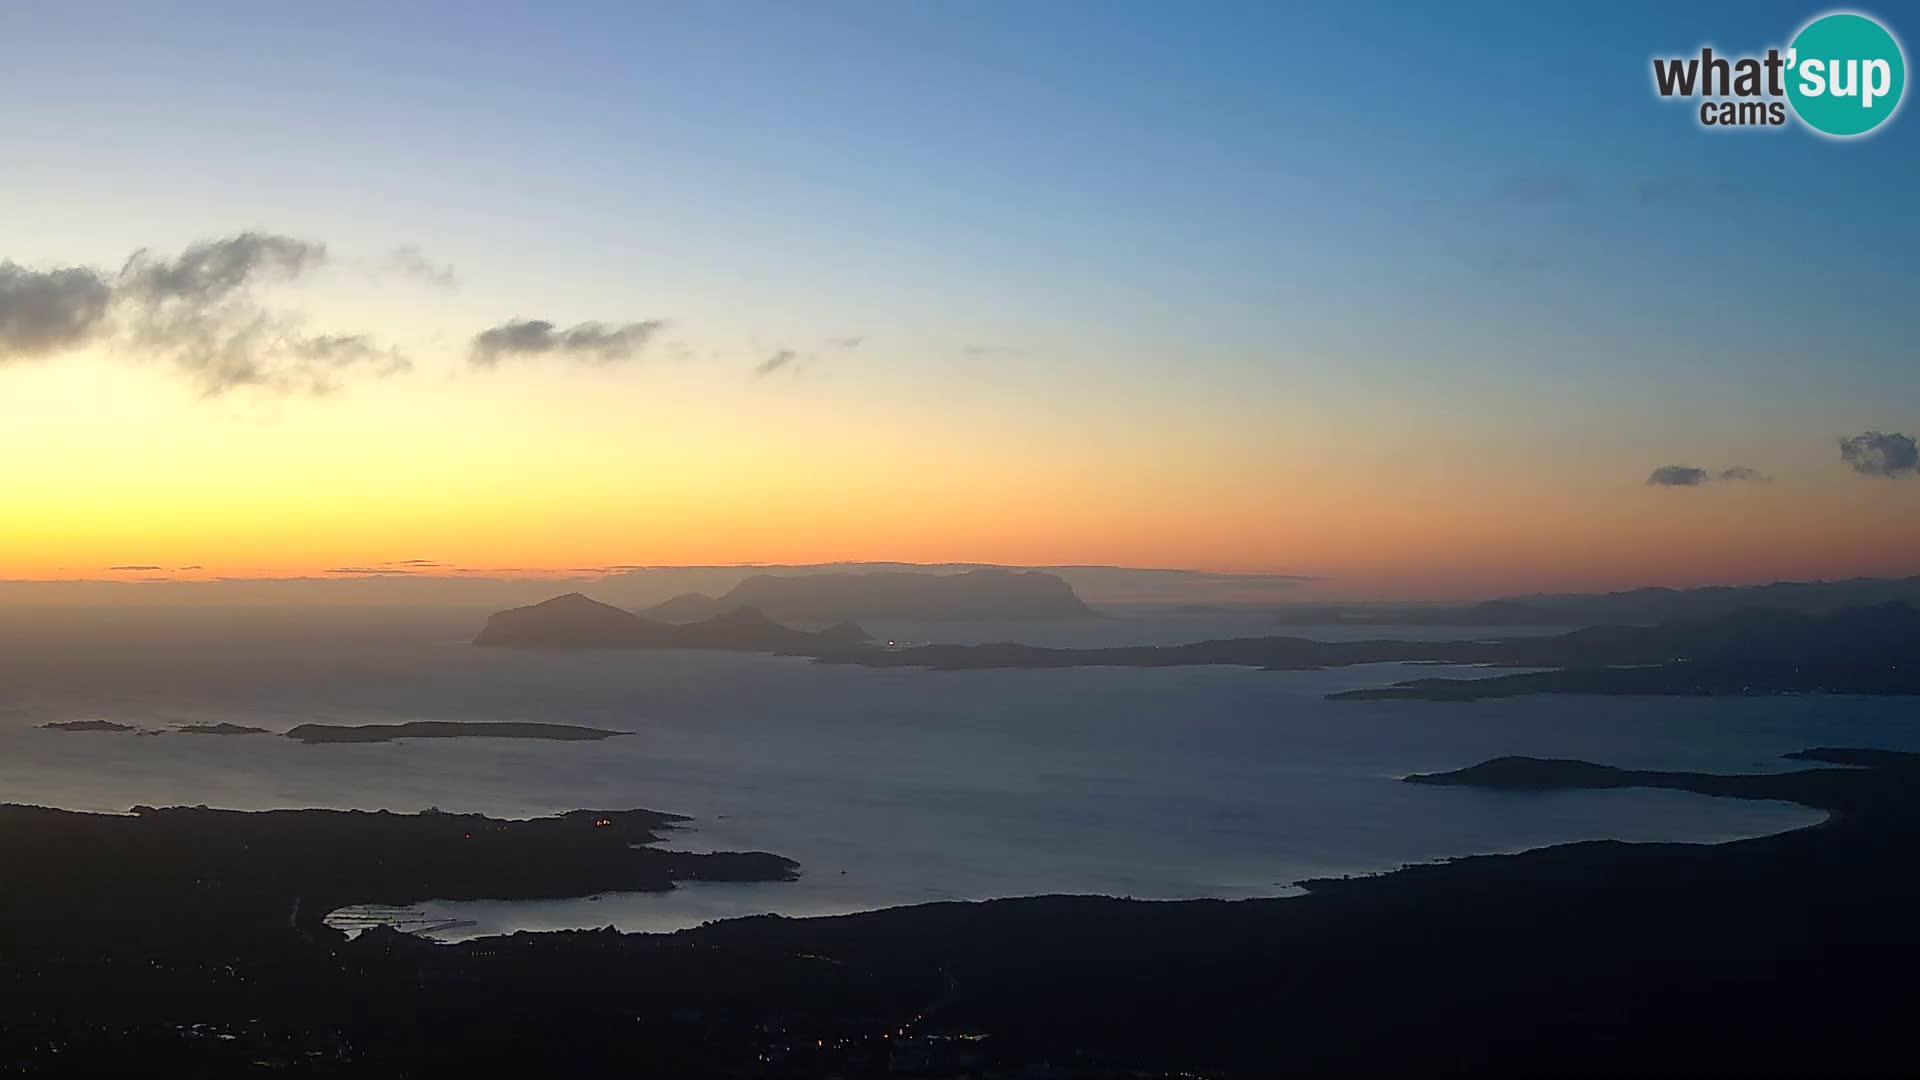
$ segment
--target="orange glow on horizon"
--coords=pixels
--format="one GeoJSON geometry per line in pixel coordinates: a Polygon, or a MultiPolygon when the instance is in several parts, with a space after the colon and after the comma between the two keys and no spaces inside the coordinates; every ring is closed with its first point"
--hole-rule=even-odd
{"type": "Polygon", "coordinates": [[[1282,429],[1245,404],[1181,411],[1159,428],[1112,427],[1090,416],[962,396],[933,407],[826,385],[814,397],[746,398],[737,383],[686,378],[668,385],[511,372],[436,386],[364,385],[341,397],[275,403],[271,410],[185,398],[158,371],[119,371],[108,381],[81,364],[13,370],[0,451],[16,463],[0,545],[0,579],[98,579],[336,576],[355,568],[457,576],[573,576],[615,566],[801,564],[858,561],[1131,566],[1321,576],[1320,596],[1432,598],[1920,572],[1907,483],[1831,474],[1831,462],[1809,460],[1802,478],[1678,491],[1648,488],[1614,457],[1530,455],[1491,437],[1423,457],[1307,411],[1282,429]]]}

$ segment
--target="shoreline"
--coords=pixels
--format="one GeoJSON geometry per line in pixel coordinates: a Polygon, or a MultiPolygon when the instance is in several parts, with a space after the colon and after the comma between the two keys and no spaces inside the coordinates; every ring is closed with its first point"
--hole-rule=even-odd
{"type": "MultiPolygon", "coordinates": [[[[805,882],[793,883],[801,891],[752,889],[754,895],[765,898],[765,907],[754,903],[697,905],[678,915],[643,910],[656,903],[675,906],[680,898],[700,894],[702,883],[680,883],[671,897],[656,892],[625,899],[617,893],[585,897],[532,898],[525,901],[446,901],[441,898],[424,902],[449,915],[490,926],[487,930],[451,939],[432,939],[439,943],[458,944],[530,933],[585,931],[610,926],[622,934],[674,934],[710,921],[769,916],[792,920],[865,915],[949,902],[976,904],[1070,896],[1158,903],[1281,901],[1306,896],[1315,881],[1382,877],[1411,868],[1440,865],[1468,858],[1512,856],[1574,844],[1606,842],[1633,844],[1657,843],[1711,846],[1765,838],[1827,825],[1835,813],[1783,799],[1742,799],[1747,802],[1793,808],[1812,816],[1809,820],[1721,832],[1708,827],[1667,830],[1670,835],[1657,839],[1637,839],[1606,835],[1498,846],[1466,851],[1448,850],[1414,860],[1392,860],[1330,873],[1307,873],[1255,892],[1240,888],[1225,895],[1190,892],[1174,896],[1067,889],[977,896],[962,900],[907,899],[863,904],[805,892],[805,882]],[[497,903],[526,907],[526,925],[503,924],[486,910],[497,903]],[[821,906],[839,908],[831,911],[809,910],[821,906]],[[578,919],[568,920],[567,911],[578,913],[578,919]]],[[[764,883],[723,883],[727,888],[757,886],[764,883]]],[[[1721,798],[1696,792],[1680,792],[1690,797],[1721,798]]]]}
{"type": "MultiPolygon", "coordinates": [[[[1577,760],[1502,758],[1408,782],[1525,791],[1653,786],[1734,798],[1784,798],[1832,815],[1811,827],[1712,844],[1586,841],[1305,883],[1306,895],[1279,899],[1145,901],[1079,896],[932,903],[836,917],[739,917],[672,934],[561,931],[489,937],[446,946],[379,929],[353,939],[301,931],[320,897],[264,906],[252,930],[218,918],[161,943],[92,917],[49,926],[19,917],[20,893],[8,894],[0,975],[36,983],[0,1037],[0,1054],[30,1066],[127,1066],[205,1072],[224,1059],[301,1066],[317,1048],[340,1070],[376,1074],[494,1070],[603,1072],[645,1059],[676,1075],[766,1075],[765,1061],[785,1062],[775,1075],[884,1075],[887,1047],[977,1042],[1000,1068],[1047,1060],[1144,1075],[1268,1076],[1283,1044],[1285,1071],[1522,1074],[1898,1072],[1912,1065],[1908,1023],[1920,996],[1908,975],[1920,957],[1920,868],[1908,854],[1920,838],[1920,754],[1820,748],[1788,755],[1814,767],[1775,774],[1629,771],[1577,760]],[[77,1024],[98,1032],[81,1060],[62,1052],[61,1032],[77,1024]],[[219,1045],[174,1034],[190,1028],[222,1031],[219,1045]],[[406,1003],[397,1013],[364,1008],[367,1001],[406,1003]]],[[[141,867],[114,866],[116,889],[140,885],[141,867]]],[[[0,824],[39,813],[9,807],[0,824]]]]}

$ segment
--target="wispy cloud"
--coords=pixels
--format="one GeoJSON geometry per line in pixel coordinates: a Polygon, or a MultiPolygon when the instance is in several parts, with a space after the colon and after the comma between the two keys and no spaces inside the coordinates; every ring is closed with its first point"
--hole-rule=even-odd
{"type": "Polygon", "coordinates": [[[458,274],[451,264],[438,263],[430,259],[416,246],[406,245],[394,249],[380,266],[380,271],[392,275],[414,279],[439,288],[450,289],[457,288],[459,284],[458,274]]]}
{"type": "Polygon", "coordinates": [[[791,364],[798,357],[793,349],[779,349],[753,368],[753,374],[755,378],[761,378],[772,374],[791,364]]]}
{"type": "Polygon", "coordinates": [[[1758,470],[1745,466],[1734,466],[1721,470],[1717,475],[1717,479],[1724,482],[1741,482],[1766,483],[1770,482],[1771,478],[1758,470]]]}
{"type": "Polygon", "coordinates": [[[104,568],[109,571],[122,572],[141,572],[163,570],[167,568],[158,565],[140,564],[124,564],[104,568]]]}
{"type": "Polygon", "coordinates": [[[469,358],[471,366],[492,369],[504,359],[546,356],[551,355],[591,365],[608,365],[633,359],[664,327],[664,321],[652,320],[616,324],[585,322],[563,330],[550,321],[514,319],[481,332],[473,338],[469,358]]]}
{"type": "Polygon", "coordinates": [[[1842,459],[1857,473],[1870,476],[1893,477],[1920,472],[1920,450],[1914,437],[1901,433],[1887,433],[1868,431],[1855,436],[1840,438],[1839,445],[1842,459]]]}

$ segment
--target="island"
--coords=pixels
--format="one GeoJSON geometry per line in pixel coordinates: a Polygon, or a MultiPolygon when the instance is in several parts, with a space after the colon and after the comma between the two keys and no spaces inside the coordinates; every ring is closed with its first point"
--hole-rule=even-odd
{"type": "Polygon", "coordinates": [[[718,598],[697,592],[679,595],[644,611],[643,616],[673,624],[708,619],[744,605],[783,622],[820,625],[866,619],[929,621],[962,620],[997,621],[1083,620],[1099,617],[1061,576],[1041,571],[979,568],[958,573],[893,572],[830,572],[800,575],[761,574],[749,577],[718,598]]]}
{"type": "Polygon", "coordinates": [[[100,719],[90,719],[88,720],[60,721],[46,723],[40,726],[46,730],[83,733],[90,732],[131,732],[137,730],[134,726],[100,719]]]}
{"type": "Polygon", "coordinates": [[[270,733],[268,729],[225,722],[218,723],[204,723],[179,725],[175,730],[183,734],[226,736],[270,733]]]}
{"type": "Polygon", "coordinates": [[[371,743],[410,739],[493,738],[574,741],[594,741],[631,733],[621,731],[551,723],[502,722],[412,721],[395,724],[337,725],[315,723],[298,725],[287,732],[286,737],[310,744],[335,743],[371,743]]]}
{"type": "Polygon", "coordinates": [[[539,603],[492,614],[473,642],[480,646],[558,650],[625,649],[639,648],[753,651],[800,651],[852,647],[870,636],[856,624],[847,621],[816,632],[797,630],[778,623],[752,607],[737,607],[695,622],[679,624],[651,620],[574,592],[539,603]]]}

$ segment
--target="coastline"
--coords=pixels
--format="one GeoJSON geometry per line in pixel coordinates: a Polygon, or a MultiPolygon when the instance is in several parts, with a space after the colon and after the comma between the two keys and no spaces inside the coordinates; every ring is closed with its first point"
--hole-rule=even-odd
{"type": "Polygon", "coordinates": [[[1390,1070],[1552,1073],[1814,1071],[1834,1076],[1894,1068],[1910,1061],[1904,1021],[1916,1003],[1907,961],[1920,957],[1920,872],[1899,854],[1920,838],[1920,755],[1816,748],[1799,756],[1817,767],[1773,774],[1644,773],[1569,760],[1499,759],[1414,782],[1533,789],[1653,785],[1734,798],[1789,798],[1835,815],[1814,827],[1718,844],[1583,842],[1308,883],[1306,895],[1281,899],[1150,901],[1074,896],[931,904],[820,918],[743,917],[669,935],[581,931],[513,934],[445,946],[375,929],[349,942],[313,924],[314,899],[245,935],[225,920],[135,953],[84,921],[65,937],[46,925],[8,951],[0,965],[42,984],[3,1037],[11,1057],[49,1064],[59,1024],[90,1023],[105,1033],[82,1064],[159,1060],[203,1068],[215,1052],[292,1063],[318,1037],[370,1072],[552,1067],[556,1052],[585,1072],[644,1057],[683,1076],[733,1074],[773,1055],[809,1063],[801,1073],[852,1072],[888,1039],[987,1038],[999,1062],[1069,1059],[1130,1069],[1254,1076],[1272,1072],[1276,1021],[1281,1024],[1289,1071],[1316,1073],[1390,1070]],[[154,1037],[194,1023],[234,1036],[217,1047],[154,1037]],[[394,1026],[353,1003],[411,1001],[413,1020],[394,1026]],[[1526,1037],[1476,1038],[1489,1015],[1526,1037]],[[563,994],[509,993],[530,984],[566,988],[563,994]],[[1781,986],[1820,986],[1818,996],[1781,994],[1781,986]],[[451,1023],[474,1037],[449,1041],[439,1035],[451,1023]]]}

